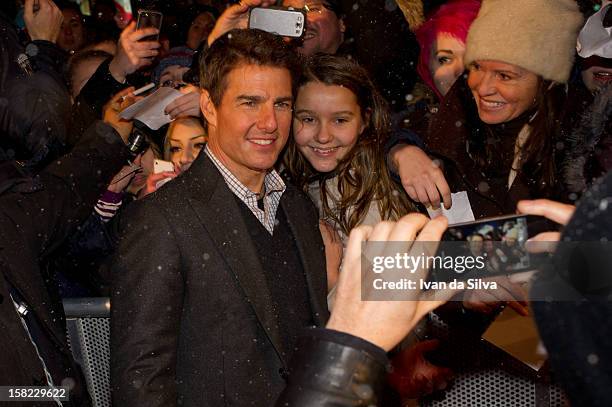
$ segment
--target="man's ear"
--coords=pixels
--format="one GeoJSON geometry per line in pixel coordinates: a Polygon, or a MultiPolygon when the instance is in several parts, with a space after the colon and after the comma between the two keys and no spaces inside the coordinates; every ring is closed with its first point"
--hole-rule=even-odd
{"type": "Polygon", "coordinates": [[[208,126],[216,127],[217,118],[217,114],[216,109],[213,103],[207,90],[203,89],[200,98],[200,108],[202,112],[203,116],[206,121],[208,126]]]}

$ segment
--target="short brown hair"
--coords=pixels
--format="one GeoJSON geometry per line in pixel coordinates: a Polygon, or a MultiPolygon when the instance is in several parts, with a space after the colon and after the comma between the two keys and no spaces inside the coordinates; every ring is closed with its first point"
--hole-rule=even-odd
{"type": "Polygon", "coordinates": [[[288,69],[292,79],[292,91],[294,95],[299,74],[299,60],[297,55],[283,40],[280,36],[254,29],[234,29],[217,39],[200,61],[200,86],[209,92],[211,100],[216,107],[220,105],[227,83],[227,75],[241,64],[248,64],[288,69]]]}

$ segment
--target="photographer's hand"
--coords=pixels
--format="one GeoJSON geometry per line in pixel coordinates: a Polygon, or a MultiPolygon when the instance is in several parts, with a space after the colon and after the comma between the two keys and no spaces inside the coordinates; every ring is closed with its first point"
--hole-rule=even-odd
{"type": "Polygon", "coordinates": [[[135,97],[131,95],[134,90],[134,87],[129,87],[115,94],[103,108],[103,120],[114,128],[119,134],[125,143],[127,144],[129,136],[131,133],[133,126],[133,122],[121,119],[119,115],[121,111],[142,98],[138,96],[135,97]]]}
{"type": "MultiPolygon", "coordinates": [[[[360,226],[353,229],[348,242],[339,279],[334,307],[326,328],[347,333],[364,339],[388,351],[402,340],[425,314],[447,301],[455,292],[451,290],[432,290],[424,292],[417,288],[408,292],[406,300],[366,301],[362,300],[362,244],[366,241],[365,250],[372,246],[378,252],[387,250],[393,252],[401,246],[402,251],[412,256],[422,256],[424,244],[433,249],[431,243],[439,241],[447,226],[447,220],[443,216],[430,220],[421,214],[408,214],[396,222],[382,222],[375,226],[360,226]]],[[[427,269],[420,268],[410,275],[413,280],[425,279],[428,273],[427,269]]],[[[373,287],[363,287],[367,290],[373,287]]]]}
{"type": "Polygon", "coordinates": [[[160,32],[155,28],[147,28],[136,30],[136,24],[133,20],[122,32],[118,43],[117,52],[113,58],[109,65],[109,70],[114,79],[121,83],[125,82],[126,76],[145,66],[150,65],[152,61],[151,57],[156,57],[159,53],[160,43],[157,41],[146,41],[140,42],[141,39],[149,36],[158,34],[160,32]]]}
{"type": "Polygon", "coordinates": [[[268,7],[274,5],[276,1],[270,0],[242,0],[237,4],[233,5],[226,9],[217,21],[212,31],[209,35],[207,41],[209,47],[218,38],[227,32],[237,28],[247,28],[249,9],[256,7],[268,7]]]}
{"type": "Polygon", "coordinates": [[[34,0],[26,0],[24,7],[24,20],[29,35],[32,41],[39,40],[43,40],[55,43],[60,32],[63,19],[62,13],[52,0],[39,0],[39,7],[38,11],[34,12],[34,0]]]}
{"type": "Polygon", "coordinates": [[[180,117],[187,117],[191,116],[196,117],[201,117],[200,102],[200,98],[201,92],[199,88],[192,85],[188,85],[180,89],[180,91],[183,95],[174,100],[165,107],[165,111],[171,118],[173,120],[180,117]]]}
{"type": "MultiPolygon", "coordinates": [[[[519,201],[517,205],[518,212],[524,214],[542,216],[561,225],[567,225],[575,210],[575,206],[561,203],[545,199],[539,199],[537,200],[527,200],[519,201]]],[[[560,232],[543,232],[529,239],[527,243],[527,250],[532,253],[545,252],[554,252],[556,245],[560,238],[560,232]],[[538,242],[536,245],[530,242],[538,242]]]]}

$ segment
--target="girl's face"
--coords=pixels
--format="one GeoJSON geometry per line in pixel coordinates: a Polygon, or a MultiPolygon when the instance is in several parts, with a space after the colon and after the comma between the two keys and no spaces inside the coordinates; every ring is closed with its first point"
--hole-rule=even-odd
{"type": "Polygon", "coordinates": [[[177,119],[168,133],[169,141],[168,155],[165,159],[171,162],[182,171],[187,170],[203,148],[206,142],[205,130],[198,120],[188,118],[183,119],[177,119]]]}
{"type": "Polygon", "coordinates": [[[316,171],[321,172],[332,172],[338,164],[351,150],[357,142],[359,136],[366,127],[356,95],[349,89],[335,85],[328,85],[318,82],[309,82],[299,89],[295,105],[295,113],[293,121],[293,134],[297,147],[316,171]]]}
{"type": "Polygon", "coordinates": [[[440,33],[438,35],[430,57],[429,65],[431,76],[438,91],[444,96],[452,86],[456,80],[465,70],[463,62],[463,58],[465,53],[465,44],[457,39],[446,33],[440,33]]]}

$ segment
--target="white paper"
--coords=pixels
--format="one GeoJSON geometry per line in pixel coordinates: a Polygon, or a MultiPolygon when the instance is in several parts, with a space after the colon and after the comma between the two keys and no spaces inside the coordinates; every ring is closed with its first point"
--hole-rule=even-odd
{"type": "Polygon", "coordinates": [[[603,2],[600,10],[589,18],[579,34],[577,41],[577,49],[578,53],[583,59],[595,55],[605,58],[612,58],[612,27],[606,28],[603,27],[603,19],[605,16],[605,11],[612,6],[612,1],[607,0],[603,2]]]}
{"type": "Polygon", "coordinates": [[[120,113],[120,117],[127,120],[137,119],[153,130],[157,130],[162,126],[171,122],[171,117],[163,112],[166,106],[183,94],[179,91],[170,87],[161,87],[148,96],[125,109],[120,113]]]}
{"type": "Polygon", "coordinates": [[[432,219],[438,216],[443,215],[447,217],[449,226],[459,223],[474,221],[475,219],[466,190],[455,193],[451,193],[452,205],[450,209],[446,210],[442,205],[440,209],[435,210],[427,207],[427,210],[429,215],[432,219]]]}

